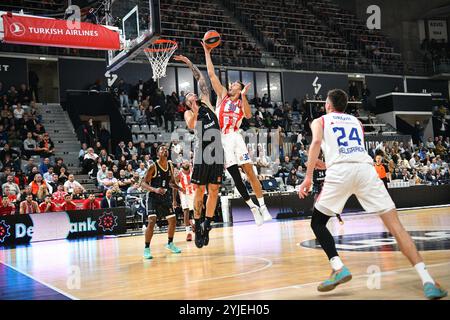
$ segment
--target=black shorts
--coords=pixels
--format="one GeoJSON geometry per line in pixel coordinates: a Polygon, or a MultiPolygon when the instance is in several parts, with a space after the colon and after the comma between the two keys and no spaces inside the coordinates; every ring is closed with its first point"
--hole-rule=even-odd
{"type": "Polygon", "coordinates": [[[172,207],[172,190],[168,189],[165,195],[161,195],[149,192],[147,194],[147,216],[155,216],[160,219],[166,219],[176,215],[175,214],[172,207]]]}
{"type": "Polygon", "coordinates": [[[224,168],[223,164],[194,164],[193,172],[191,179],[191,183],[199,185],[216,184],[222,184],[222,177],[224,168]]]}

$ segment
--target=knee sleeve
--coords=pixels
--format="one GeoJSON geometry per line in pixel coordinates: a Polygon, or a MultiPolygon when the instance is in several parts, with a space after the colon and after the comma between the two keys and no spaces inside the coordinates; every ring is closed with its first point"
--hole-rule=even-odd
{"type": "Polygon", "coordinates": [[[245,201],[247,201],[251,198],[246,187],[243,181],[239,171],[238,165],[234,165],[227,168],[227,169],[231,176],[234,182],[237,189],[245,201]]]}

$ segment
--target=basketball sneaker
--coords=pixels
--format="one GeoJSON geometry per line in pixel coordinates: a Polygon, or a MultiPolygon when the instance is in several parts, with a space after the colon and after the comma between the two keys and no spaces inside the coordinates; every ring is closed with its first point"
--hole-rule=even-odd
{"type": "Polygon", "coordinates": [[[266,205],[263,205],[259,207],[259,210],[263,218],[264,223],[265,222],[269,222],[268,221],[272,220],[272,217],[268,210],[266,205]]]}
{"type": "Polygon", "coordinates": [[[190,242],[191,240],[192,242],[192,233],[190,232],[188,232],[186,236],[186,241],[190,242]]]}
{"type": "Polygon", "coordinates": [[[201,227],[200,228],[196,228],[195,233],[195,244],[197,248],[202,248],[204,243],[201,227]]]}
{"type": "Polygon", "coordinates": [[[424,284],[423,288],[425,296],[428,299],[440,299],[445,297],[449,294],[446,290],[442,289],[438,283],[433,284],[433,283],[428,282],[424,284]]]}
{"type": "Polygon", "coordinates": [[[144,259],[150,259],[154,258],[152,257],[150,248],[145,248],[144,251],[144,256],[143,254],[144,259]]]}
{"type": "Polygon", "coordinates": [[[334,289],[340,284],[350,281],[352,278],[352,276],[350,272],[347,267],[343,266],[340,270],[336,271],[333,271],[330,277],[319,285],[317,289],[321,292],[325,292],[330,291],[334,289]]]}
{"type": "Polygon", "coordinates": [[[165,248],[173,253],[177,254],[181,253],[181,249],[179,249],[179,248],[175,246],[173,242],[169,243],[171,244],[166,244],[165,248]]]}
{"type": "Polygon", "coordinates": [[[258,207],[254,207],[250,209],[254,217],[256,225],[259,226],[261,226],[264,222],[263,218],[258,207]]]}
{"type": "Polygon", "coordinates": [[[210,227],[212,226],[206,227],[205,226],[205,222],[203,222],[201,226],[202,227],[203,235],[203,245],[206,246],[209,244],[209,233],[212,228],[210,227]]]}

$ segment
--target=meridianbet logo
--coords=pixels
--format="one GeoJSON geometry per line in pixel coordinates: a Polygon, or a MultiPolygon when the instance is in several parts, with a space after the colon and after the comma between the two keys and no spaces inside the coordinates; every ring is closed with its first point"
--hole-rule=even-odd
{"type": "MultiPolygon", "coordinates": [[[[343,235],[334,237],[336,243],[336,247],[338,250],[349,251],[399,251],[398,245],[394,237],[389,232],[377,232],[373,233],[367,233],[343,235]]],[[[450,230],[428,230],[426,231],[408,231],[414,241],[419,251],[444,250],[450,250],[450,230]]],[[[302,246],[310,248],[320,248],[320,245],[315,238],[301,243],[302,246]]]]}
{"type": "Polygon", "coordinates": [[[6,238],[10,236],[10,231],[9,233],[10,227],[10,226],[6,224],[4,220],[3,220],[1,221],[0,222],[0,243],[2,243],[4,242],[6,238]]]}

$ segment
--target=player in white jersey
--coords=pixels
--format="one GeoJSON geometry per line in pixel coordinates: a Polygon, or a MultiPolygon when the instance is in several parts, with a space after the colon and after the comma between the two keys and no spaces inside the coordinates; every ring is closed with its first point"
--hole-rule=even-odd
{"type": "Polygon", "coordinates": [[[378,213],[383,222],[389,231],[395,238],[402,252],[416,269],[422,281],[425,296],[430,299],[438,299],[446,296],[447,292],[438,285],[429,274],[423,261],[414,243],[399,220],[395,205],[373,166],[373,161],[364,148],[364,134],[361,123],[352,115],[344,114],[347,104],[347,95],[343,90],[335,89],[328,93],[325,107],[327,114],[313,121],[311,127],[313,137],[311,142],[305,179],[300,186],[299,197],[304,199],[310,190],[314,168],[327,168],[326,177],[322,191],[317,200],[311,221],[311,227],[318,241],[328,257],[333,271],[331,277],[319,285],[318,290],[322,292],[333,290],[337,285],[351,280],[352,276],[348,268],[344,265],[337,252],[334,239],[326,225],[331,216],[341,213],[349,197],[354,193],[366,212],[378,213]],[[325,158],[325,164],[318,159],[321,147],[325,158]]]}
{"type": "Polygon", "coordinates": [[[179,192],[181,208],[182,208],[184,216],[184,220],[186,231],[186,241],[192,241],[192,229],[191,216],[193,216],[194,206],[194,200],[195,184],[191,183],[192,171],[190,163],[188,160],[184,160],[181,166],[181,170],[179,172],[177,176],[177,182],[182,188],[179,192]]]}
{"type": "Polygon", "coordinates": [[[232,177],[236,187],[253,214],[256,224],[261,225],[266,221],[270,221],[272,218],[265,204],[261,184],[257,177],[253,168],[253,164],[243,137],[239,132],[240,126],[243,118],[252,118],[251,109],[246,95],[250,87],[250,83],[245,85],[238,81],[231,84],[228,90],[223,86],[215,73],[211,57],[211,48],[209,48],[202,42],[204,49],[208,74],[213,88],[217,96],[216,110],[216,114],[219,120],[221,132],[221,138],[224,151],[225,163],[225,167],[232,177]],[[259,207],[253,202],[243,181],[239,171],[239,165],[245,173],[258,200],[259,207]]]}

